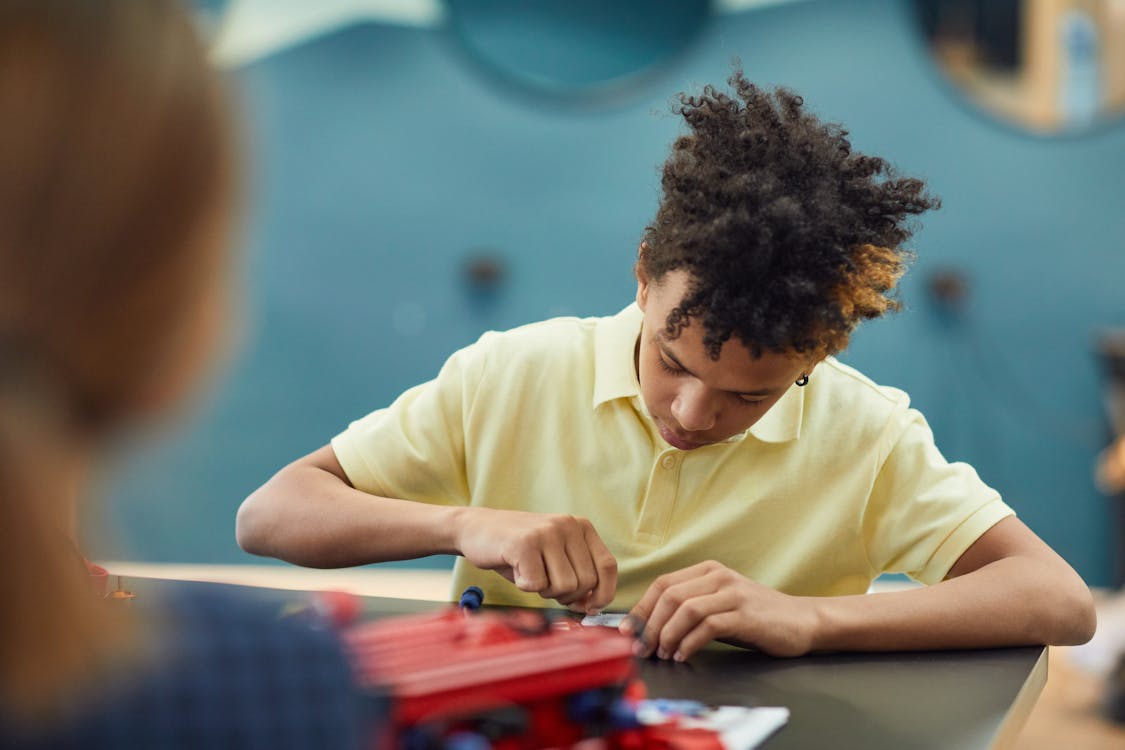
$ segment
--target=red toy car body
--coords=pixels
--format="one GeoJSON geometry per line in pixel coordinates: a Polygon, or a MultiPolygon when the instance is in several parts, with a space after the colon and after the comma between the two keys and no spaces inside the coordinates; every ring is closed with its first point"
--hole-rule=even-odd
{"type": "Polygon", "coordinates": [[[588,737],[606,736],[616,728],[614,710],[624,698],[641,698],[632,652],[632,639],[608,628],[584,627],[569,619],[554,619],[537,611],[482,612],[474,613],[453,608],[439,613],[388,618],[350,629],[347,636],[363,682],[391,698],[391,741],[394,746],[414,748],[489,747],[517,750],[568,746],[588,737]]]}
{"type": "MultiPolygon", "coordinates": [[[[644,686],[637,677],[632,638],[608,627],[586,627],[572,619],[534,610],[472,612],[473,606],[434,613],[390,618],[344,630],[359,674],[367,687],[389,698],[389,721],[374,746],[424,750],[538,750],[542,748],[569,748],[579,743],[586,750],[739,750],[756,746],[788,721],[787,708],[710,707],[688,700],[644,700],[644,686]]],[[[480,589],[470,588],[462,600],[475,591],[475,605],[480,603],[480,589]]]]}

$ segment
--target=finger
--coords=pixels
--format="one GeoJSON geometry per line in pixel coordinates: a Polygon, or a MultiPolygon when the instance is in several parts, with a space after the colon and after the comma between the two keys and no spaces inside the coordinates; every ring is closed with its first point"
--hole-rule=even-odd
{"type": "Polygon", "coordinates": [[[660,657],[666,659],[675,658],[678,653],[682,660],[713,639],[726,633],[713,633],[712,631],[720,614],[734,609],[735,602],[729,592],[721,590],[686,598],[664,624],[654,644],[660,657]],[[692,641],[686,644],[682,643],[689,634],[694,634],[692,641]]]}
{"type": "Polygon", "coordinates": [[[546,569],[547,583],[539,592],[542,597],[559,600],[564,599],[571,601],[577,598],[576,586],[577,578],[562,541],[553,539],[542,546],[541,553],[546,569]]]}
{"type": "Polygon", "coordinates": [[[724,638],[726,634],[734,632],[746,624],[739,621],[740,616],[738,610],[729,608],[714,612],[702,620],[682,637],[672,652],[672,658],[677,661],[685,661],[714,640],[724,638]]]}
{"type": "Polygon", "coordinates": [[[689,580],[699,578],[704,574],[700,567],[706,563],[700,563],[661,576],[652,583],[638,602],[630,611],[630,615],[634,616],[642,621],[648,621],[657,602],[668,587],[689,580]]]}
{"type": "Polygon", "coordinates": [[[522,591],[538,593],[544,590],[548,585],[548,575],[540,551],[533,547],[529,547],[519,552],[516,560],[511,563],[511,567],[514,573],[514,584],[522,591]]]}
{"type": "Polygon", "coordinates": [[[630,610],[628,615],[619,627],[624,632],[631,635],[638,634],[633,627],[637,622],[646,623],[651,613],[664,590],[662,579],[658,579],[650,585],[637,603],[630,610]]]}
{"type": "Polygon", "coordinates": [[[566,555],[575,577],[575,584],[572,591],[561,595],[556,598],[560,603],[577,611],[586,611],[586,602],[591,591],[597,583],[597,575],[593,560],[583,537],[570,536],[565,545],[566,555]]]}
{"type": "Polygon", "coordinates": [[[566,547],[566,552],[576,579],[575,588],[575,598],[585,599],[598,583],[598,575],[591,552],[584,537],[577,537],[569,540],[566,547]]]}
{"type": "MultiPolygon", "coordinates": [[[[714,582],[707,577],[696,577],[667,586],[656,603],[648,617],[643,639],[648,645],[644,655],[649,656],[655,651],[659,658],[671,658],[673,651],[669,649],[666,643],[668,639],[664,632],[667,625],[680,610],[691,600],[714,593],[716,589],[714,582]]],[[[678,636],[674,641],[678,643],[678,636]]]]}
{"type": "Polygon", "coordinates": [[[616,594],[616,590],[618,578],[618,567],[617,560],[591,524],[585,534],[587,546],[596,573],[597,581],[588,598],[587,603],[588,608],[593,611],[599,611],[610,603],[616,594]]]}

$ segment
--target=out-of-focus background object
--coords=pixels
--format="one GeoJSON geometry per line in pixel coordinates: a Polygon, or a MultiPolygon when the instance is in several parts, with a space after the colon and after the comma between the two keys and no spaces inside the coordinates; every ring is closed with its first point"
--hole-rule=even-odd
{"type": "Polygon", "coordinates": [[[640,83],[673,63],[696,41],[710,18],[711,0],[621,0],[609,3],[599,0],[573,0],[567,3],[518,0],[446,0],[447,26],[473,66],[499,83],[539,99],[568,104],[620,103],[642,88],[640,83]],[[590,47],[613,50],[613,54],[581,54],[590,47]]]}
{"type": "Polygon", "coordinates": [[[1113,442],[1098,455],[1095,475],[1097,483],[1102,492],[1119,501],[1111,504],[1110,514],[1113,520],[1112,526],[1116,534],[1114,569],[1114,580],[1119,583],[1125,582],[1125,329],[1113,329],[1101,333],[1098,340],[1098,350],[1102,363],[1105,381],[1105,406],[1113,442]]]}
{"type": "Polygon", "coordinates": [[[1094,127],[1110,123],[1125,115],[1125,3],[1121,0],[915,0],[917,16],[934,59],[950,81],[974,105],[987,114],[1032,133],[1044,135],[1085,132],[1094,127]]]}

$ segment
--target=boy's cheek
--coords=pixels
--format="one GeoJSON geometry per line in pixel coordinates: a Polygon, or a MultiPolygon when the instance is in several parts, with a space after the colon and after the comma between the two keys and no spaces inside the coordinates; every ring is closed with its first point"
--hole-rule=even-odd
{"type": "Polygon", "coordinates": [[[651,415],[657,417],[663,417],[669,413],[669,406],[675,394],[664,389],[652,388],[650,383],[650,388],[641,387],[641,395],[645,402],[645,405],[651,415]]]}

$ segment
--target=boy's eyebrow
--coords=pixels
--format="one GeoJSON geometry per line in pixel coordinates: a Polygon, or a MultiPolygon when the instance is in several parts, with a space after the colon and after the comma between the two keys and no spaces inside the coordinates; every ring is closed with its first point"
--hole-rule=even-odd
{"type": "MultiPolygon", "coordinates": [[[[679,368],[693,377],[697,377],[693,372],[683,365],[665,345],[663,341],[656,337],[655,342],[658,346],[663,354],[669,359],[679,368]]],[[[760,389],[753,391],[731,391],[736,395],[740,396],[759,397],[765,397],[774,395],[779,392],[779,389],[760,389]]]]}

